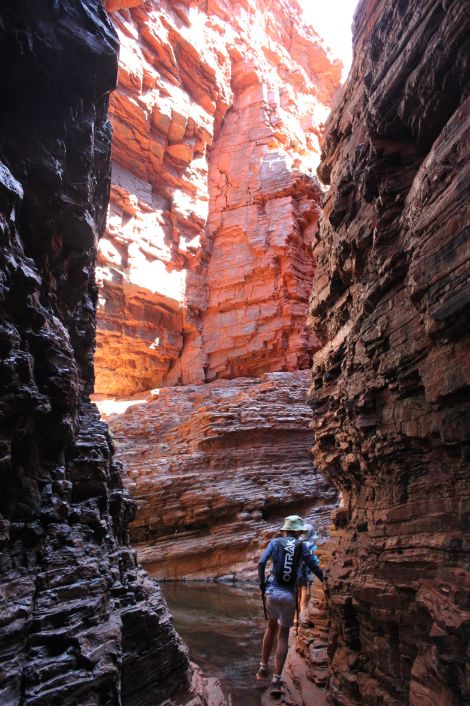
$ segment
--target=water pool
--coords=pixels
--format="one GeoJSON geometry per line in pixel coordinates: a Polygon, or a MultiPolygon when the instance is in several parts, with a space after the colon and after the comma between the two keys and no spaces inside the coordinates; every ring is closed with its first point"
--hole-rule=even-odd
{"type": "Polygon", "coordinates": [[[261,702],[261,692],[257,690],[254,678],[260,659],[261,642],[265,624],[259,592],[256,585],[248,586],[218,584],[211,582],[161,583],[162,590],[174,619],[175,627],[189,647],[191,660],[199,665],[205,674],[219,679],[225,694],[231,697],[232,706],[259,706],[261,702]]]}

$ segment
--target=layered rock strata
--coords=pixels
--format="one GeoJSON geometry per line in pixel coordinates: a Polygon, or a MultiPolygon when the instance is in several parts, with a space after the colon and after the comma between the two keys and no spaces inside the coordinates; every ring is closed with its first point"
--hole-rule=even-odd
{"type": "Polygon", "coordinates": [[[315,342],[303,326],[314,265],[310,246],[318,219],[320,190],[313,172],[319,156],[318,136],[340,76],[341,64],[330,60],[312,28],[303,25],[298,2],[264,0],[199,2],[112,0],[108,5],[121,42],[119,85],[111,101],[113,127],[113,180],[107,232],[101,242],[98,266],[100,298],[96,361],[98,394],[126,395],[156,387],[262,374],[267,371],[307,369],[315,342]]]}
{"type": "Polygon", "coordinates": [[[311,413],[305,402],[305,390],[311,375],[307,370],[289,373],[268,373],[257,379],[244,378],[198,386],[185,386],[160,389],[153,399],[136,401],[122,414],[113,414],[113,405],[105,402],[102,407],[113,433],[119,458],[125,463],[128,484],[139,509],[130,534],[140,560],[152,574],[160,578],[183,578],[234,576],[254,576],[260,551],[279,528],[283,515],[299,510],[317,526],[320,533],[328,527],[332,508],[336,507],[336,492],[314,469],[310,455],[311,435],[309,428],[311,413]]]}
{"type": "MultiPolygon", "coordinates": [[[[306,662],[307,686],[300,690],[308,692],[308,686],[311,681],[318,688],[323,690],[323,694],[326,699],[325,687],[328,685],[329,679],[328,642],[329,638],[329,618],[327,596],[325,589],[326,584],[321,584],[318,580],[314,579],[310,588],[310,599],[306,610],[302,612],[298,630],[294,644],[294,649],[290,650],[287,668],[295,677],[299,657],[306,662]]],[[[331,526],[329,524],[326,535],[319,537],[316,553],[325,573],[330,565],[333,544],[330,539],[331,526]]]]}
{"type": "Polygon", "coordinates": [[[342,491],[343,508],[336,514],[332,558],[327,579],[330,628],[329,654],[331,662],[330,703],[339,706],[459,705],[469,703],[470,572],[468,519],[470,510],[469,457],[470,412],[469,295],[469,24],[468,3],[459,0],[443,3],[430,0],[403,3],[363,0],[355,14],[353,67],[340,102],[328,122],[320,175],[331,187],[325,202],[325,216],[315,253],[317,269],[310,309],[310,325],[323,346],[314,356],[310,403],[314,413],[314,456],[321,470],[342,491]]]}
{"type": "Polygon", "coordinates": [[[0,502],[0,701],[3,706],[109,706],[162,703],[178,690],[191,692],[187,651],[174,630],[157,586],[138,568],[134,551],[129,548],[127,527],[136,507],[121,482],[121,467],[113,461],[110,436],[87,397],[93,385],[93,351],[95,327],[96,286],[94,279],[97,239],[104,229],[109,188],[110,125],[107,118],[108,94],[114,88],[117,71],[117,37],[98,0],[50,2],[43,0],[25,0],[22,4],[4,3],[0,11],[0,52],[2,67],[0,90],[4,99],[0,116],[2,159],[0,166],[0,222],[2,245],[0,252],[0,480],[2,491],[0,502]]]}

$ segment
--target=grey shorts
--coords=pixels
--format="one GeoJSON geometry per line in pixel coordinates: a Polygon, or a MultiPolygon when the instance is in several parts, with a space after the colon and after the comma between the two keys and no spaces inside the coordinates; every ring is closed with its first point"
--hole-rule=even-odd
{"type": "Polygon", "coordinates": [[[295,609],[295,598],[293,594],[288,591],[283,590],[276,587],[269,587],[266,592],[266,610],[269,618],[277,620],[280,626],[287,627],[291,627],[293,624],[295,609]]]}

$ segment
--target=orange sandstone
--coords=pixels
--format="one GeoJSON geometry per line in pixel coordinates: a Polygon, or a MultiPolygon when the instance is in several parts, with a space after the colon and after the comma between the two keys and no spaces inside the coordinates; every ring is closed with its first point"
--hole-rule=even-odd
{"type": "Polygon", "coordinates": [[[113,131],[113,180],[107,232],[100,245],[98,268],[99,301],[95,391],[107,394],[128,394],[158,386],[204,382],[218,378],[258,375],[265,371],[307,368],[315,339],[305,331],[304,321],[314,268],[311,246],[319,213],[320,187],[313,174],[319,158],[318,137],[340,74],[340,63],[331,61],[313,29],[304,25],[297,2],[211,0],[204,8],[196,2],[109,0],[108,5],[121,42],[119,85],[111,100],[113,131]]]}

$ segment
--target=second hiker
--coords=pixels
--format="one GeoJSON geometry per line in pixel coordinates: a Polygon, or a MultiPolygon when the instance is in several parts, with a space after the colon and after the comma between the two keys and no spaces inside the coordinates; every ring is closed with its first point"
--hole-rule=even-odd
{"type": "MultiPolygon", "coordinates": [[[[304,625],[308,625],[307,614],[307,609],[310,596],[311,588],[313,581],[313,575],[311,569],[302,561],[299,570],[298,579],[297,583],[299,588],[299,604],[298,608],[299,612],[296,614],[297,624],[299,620],[304,625]]],[[[304,544],[312,556],[314,562],[319,566],[319,561],[316,555],[317,546],[316,542],[317,536],[311,524],[305,524],[301,537],[304,544]]],[[[294,620],[294,628],[296,625],[296,620],[294,620]]]]}
{"type": "Polygon", "coordinates": [[[267,624],[263,639],[262,650],[262,657],[256,678],[261,681],[268,677],[267,664],[276,639],[275,665],[271,689],[271,695],[281,695],[283,682],[281,676],[287,654],[289,630],[293,623],[296,608],[297,576],[302,561],[323,582],[323,572],[307,547],[298,537],[304,529],[304,524],[300,516],[293,515],[286,518],[281,529],[283,536],[270,541],[262,555],[258,564],[259,582],[266,608],[267,624]],[[265,576],[265,567],[270,558],[272,562],[272,572],[266,582],[265,576]]]}

